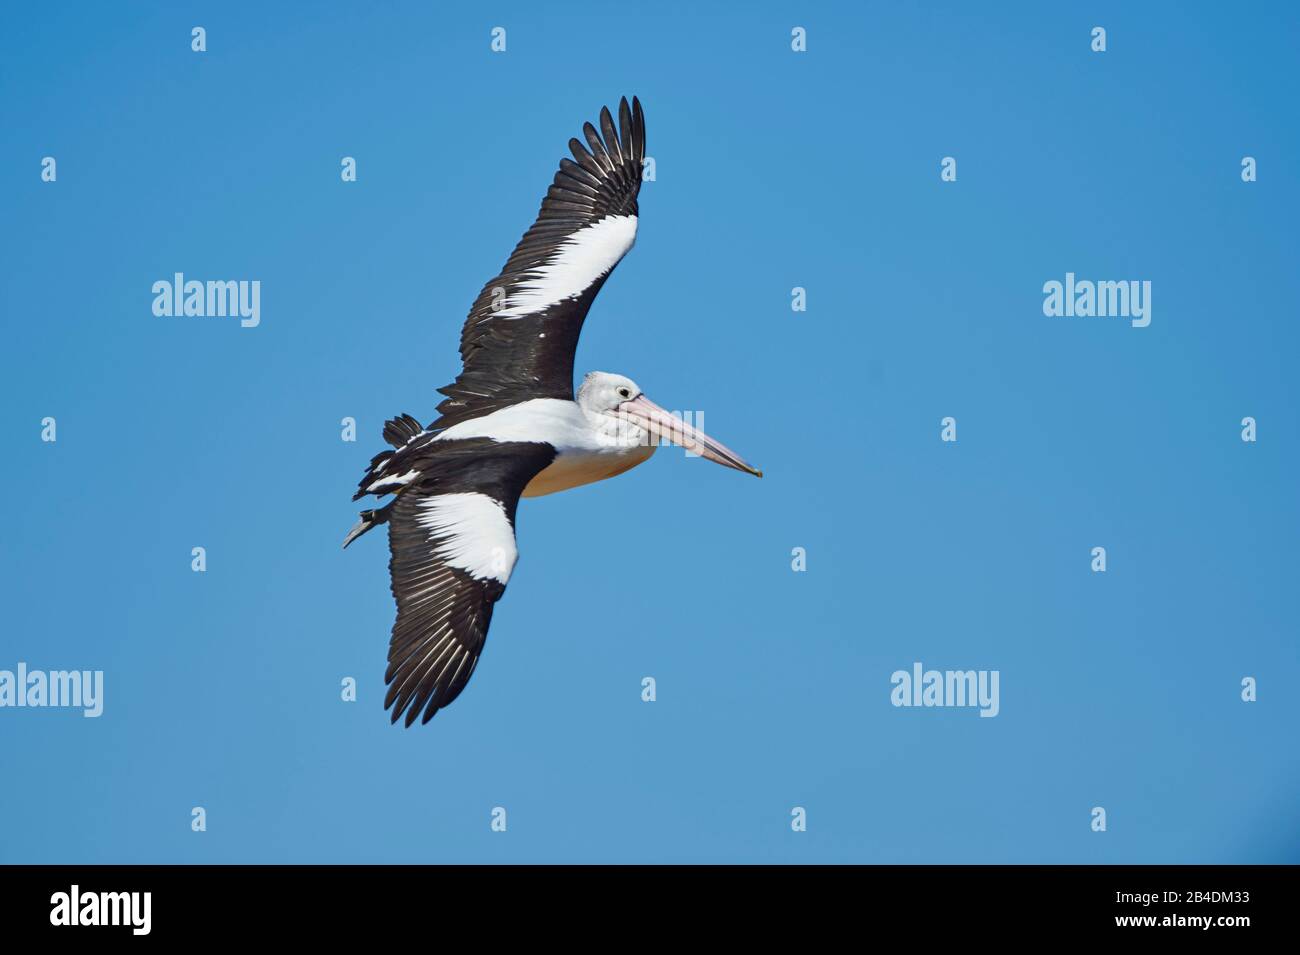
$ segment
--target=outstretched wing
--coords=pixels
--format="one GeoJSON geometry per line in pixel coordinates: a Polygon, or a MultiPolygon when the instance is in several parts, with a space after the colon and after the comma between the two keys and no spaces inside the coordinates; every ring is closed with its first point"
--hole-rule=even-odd
{"type": "Polygon", "coordinates": [[[600,133],[588,122],[583,128],[586,146],[574,137],[568,145],[575,159],[562,159],[536,220],[518,244],[500,274],[486,284],[473,305],[462,332],[460,350],[464,368],[455,382],[439,390],[448,397],[437,407],[442,417],[430,429],[440,429],[531,398],[572,399],[574,357],[584,318],[606,278],[634,243],[645,145],[644,117],[635,96],[630,107],[625,97],[620,103],[618,130],[607,107],[600,112],[600,133]]]}
{"type": "Polygon", "coordinates": [[[495,602],[502,596],[517,558],[514,525],[517,503],[524,486],[555,458],[550,445],[526,443],[498,443],[474,439],[440,442],[418,478],[399,490],[388,515],[392,590],[398,607],[388,654],[386,709],[391,707],[394,724],[404,713],[408,728],[422,712],[425,723],[460,694],[472,675],[483,649],[495,602]]]}

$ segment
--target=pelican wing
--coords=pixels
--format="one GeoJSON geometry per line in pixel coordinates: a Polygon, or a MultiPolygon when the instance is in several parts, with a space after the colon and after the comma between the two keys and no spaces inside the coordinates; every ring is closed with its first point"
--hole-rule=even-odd
{"type": "Polygon", "coordinates": [[[430,427],[437,430],[533,398],[573,399],[574,356],[584,319],[603,282],[634,243],[645,145],[644,119],[638,99],[620,101],[617,130],[608,108],[601,110],[599,132],[590,122],[583,126],[585,145],[575,138],[568,143],[574,159],[563,158],[534,224],[524,235],[499,275],[484,285],[463,327],[460,348],[464,368],[455,382],[439,390],[448,397],[437,408],[442,417],[430,427]]]}
{"type": "Polygon", "coordinates": [[[433,442],[423,453],[417,477],[398,489],[388,511],[391,579],[398,611],[389,646],[385,708],[391,708],[394,723],[404,714],[408,728],[422,712],[424,723],[456,699],[470,679],[483,650],[495,603],[502,597],[517,558],[514,529],[517,504],[524,486],[555,458],[550,445],[522,442],[498,443],[485,439],[433,442]]]}

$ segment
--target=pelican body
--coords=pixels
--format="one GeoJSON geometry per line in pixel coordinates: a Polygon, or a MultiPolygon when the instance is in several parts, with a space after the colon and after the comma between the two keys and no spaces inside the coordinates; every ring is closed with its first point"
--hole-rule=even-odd
{"type": "Polygon", "coordinates": [[[408,727],[419,717],[425,723],[462,692],[481,656],[494,605],[504,592],[518,557],[514,529],[519,498],[542,496],[614,477],[648,460],[662,440],[681,445],[716,463],[761,477],[761,473],[729,449],[653,403],[629,377],[601,372],[588,373],[574,395],[573,358],[584,319],[599,289],[635,241],[645,134],[641,105],[621,100],[617,129],[608,108],[600,112],[600,132],[589,122],[582,128],[586,145],[574,138],[534,221],[497,277],[485,284],[461,330],[462,370],[456,381],[440,389],[439,417],[426,428],[405,413],[387,422],[382,435],[392,447],[374,456],[352,500],[369,495],[390,499],[380,507],[363,511],[342,546],[381,524],[389,525],[390,569],[397,612],[389,647],[385,706],[408,727]]]}

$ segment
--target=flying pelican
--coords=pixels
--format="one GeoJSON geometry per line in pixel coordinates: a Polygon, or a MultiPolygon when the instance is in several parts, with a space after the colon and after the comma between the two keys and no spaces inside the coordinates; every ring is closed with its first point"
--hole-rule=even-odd
{"type": "Polygon", "coordinates": [[[536,217],[499,274],[483,287],[462,329],[460,351],[464,368],[454,383],[440,389],[439,418],[426,428],[406,413],[386,422],[382,437],[395,448],[375,455],[353,498],[393,496],[383,507],[362,511],[343,547],[377,525],[389,524],[391,588],[398,606],[388,654],[386,707],[409,728],[422,711],[424,724],[461,694],[481,656],[495,602],[501,598],[517,559],[514,525],[519,498],[545,495],[617,476],[649,459],[661,439],[679,444],[714,462],[761,477],[761,473],[723,445],[656,405],[626,376],[597,372],[586,375],[574,398],[573,373],[576,346],[587,311],[606,279],[634,243],[645,146],[644,118],[638,99],[620,101],[618,130],[607,107],[600,112],[600,132],[589,122],[582,127],[587,147],[574,138],[536,217]]]}

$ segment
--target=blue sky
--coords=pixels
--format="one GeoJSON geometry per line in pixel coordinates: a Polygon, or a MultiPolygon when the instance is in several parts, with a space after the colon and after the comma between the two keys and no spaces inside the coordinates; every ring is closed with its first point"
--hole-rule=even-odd
{"type": "Polygon", "coordinates": [[[104,670],[104,715],[89,720],[73,709],[1,709],[0,862],[1300,862],[1297,654],[1296,184],[1295,57],[1300,12],[1282,3],[1237,12],[1196,4],[753,4],[731,15],[694,6],[504,5],[469,13],[426,4],[318,4],[310,15],[260,4],[82,4],[26,9],[0,35],[0,159],[4,534],[0,668],[104,670]],[[703,410],[707,429],[767,472],[763,482],[668,451],[620,479],[521,505],[519,563],[467,692],[428,726],[403,732],[381,710],[392,605],[381,536],[338,549],[356,511],[348,499],[391,414],[432,418],[467,308],[530,222],[569,136],[631,92],[642,98],[657,178],[642,189],[639,242],[596,300],[576,364],[630,375],[664,407],[703,410]],[[261,323],[153,316],[151,285],[173,276],[261,281],[261,323]],[[1066,276],[1152,282],[1152,322],[1044,316],[1042,284],[1066,276]],[[892,706],[891,673],[925,667],[1000,672],[1000,712],[892,706]],[[358,182],[340,181],[341,157],[357,158],[358,182]],[[1258,182],[1242,182],[1241,157],[1257,158],[1258,182]],[[207,53],[190,51],[193,26],[207,28],[207,53]],[[957,182],[940,182],[942,157],[957,159],[957,182]],[[1093,547],[1107,548],[1107,572],[1089,570],[1093,547]],[[807,52],[790,50],[792,27],[807,28],[807,52]],[[193,546],[207,548],[207,572],[191,572],[193,546]],[[943,417],[957,419],[958,441],[939,440],[943,417]],[[507,51],[490,51],[492,27],[506,27],[507,51]],[[357,419],[357,442],[340,440],[342,417],[357,419]],[[507,832],[489,830],[495,806],[507,808],[507,832]],[[1107,28],[1107,52],[1089,50],[1096,25],[1107,28]],[[1258,441],[1240,440],[1244,416],[1257,419],[1258,441]],[[1245,676],[1258,680],[1258,702],[1241,701],[1245,676]],[[207,832],[190,831],[194,806],[207,810],[207,832]],[[44,156],[57,159],[57,181],[40,181],[44,156]],[[360,699],[341,702],[340,680],[351,676],[360,699]],[[791,311],[793,287],[807,289],[807,312],[791,311]],[[44,417],[57,419],[57,442],[40,440],[44,417]]]}

